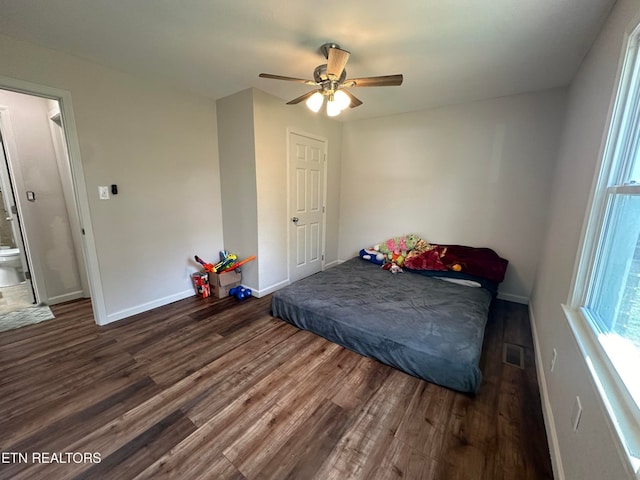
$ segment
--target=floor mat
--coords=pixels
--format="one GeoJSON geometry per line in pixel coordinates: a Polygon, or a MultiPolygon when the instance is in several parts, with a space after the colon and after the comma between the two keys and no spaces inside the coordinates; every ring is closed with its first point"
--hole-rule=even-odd
{"type": "Polygon", "coordinates": [[[0,332],[10,330],[24,326],[39,323],[54,318],[54,315],[48,306],[33,306],[30,307],[0,315],[0,332]]]}

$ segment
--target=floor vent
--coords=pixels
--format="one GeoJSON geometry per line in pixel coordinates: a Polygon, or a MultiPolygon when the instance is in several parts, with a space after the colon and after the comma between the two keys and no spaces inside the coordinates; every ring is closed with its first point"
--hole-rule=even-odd
{"type": "Polygon", "coordinates": [[[508,343],[503,343],[503,362],[521,369],[524,369],[524,350],[522,346],[517,345],[508,343]]]}

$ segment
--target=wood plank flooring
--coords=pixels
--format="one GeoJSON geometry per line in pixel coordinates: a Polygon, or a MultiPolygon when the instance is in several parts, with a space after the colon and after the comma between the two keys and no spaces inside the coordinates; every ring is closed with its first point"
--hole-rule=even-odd
{"type": "Polygon", "coordinates": [[[415,378],[298,329],[270,315],[270,297],[242,301],[193,297],[102,328],[95,325],[89,301],[84,300],[52,307],[57,319],[0,334],[0,479],[340,479],[552,479],[551,468],[542,416],[526,307],[503,301],[494,302],[487,327],[481,366],[485,379],[476,397],[454,392],[415,378]],[[525,370],[501,363],[503,341],[525,347],[525,370]]]}

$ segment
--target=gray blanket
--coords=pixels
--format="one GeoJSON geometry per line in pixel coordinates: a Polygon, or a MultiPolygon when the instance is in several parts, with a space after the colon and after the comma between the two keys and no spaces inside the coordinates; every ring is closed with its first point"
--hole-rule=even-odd
{"type": "Polygon", "coordinates": [[[395,275],[359,258],[354,258],[335,267],[304,279],[274,293],[271,313],[302,329],[308,330],[358,353],[373,358],[425,380],[462,392],[477,392],[482,376],[478,366],[481,353],[485,325],[492,296],[486,289],[452,284],[437,278],[430,278],[407,272],[395,275]]]}

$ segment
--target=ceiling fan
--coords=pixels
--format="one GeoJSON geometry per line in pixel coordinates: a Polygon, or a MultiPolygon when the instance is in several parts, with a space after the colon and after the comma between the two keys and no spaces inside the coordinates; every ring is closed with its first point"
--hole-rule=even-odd
{"type": "Polygon", "coordinates": [[[348,79],[345,67],[350,55],[348,51],[341,49],[336,43],[326,43],[319,48],[328,62],[316,67],[313,76],[314,80],[308,80],[304,79],[264,73],[260,73],[258,77],[301,83],[319,88],[306,93],[288,102],[290,106],[305,101],[308,107],[314,112],[318,112],[327,98],[327,115],[335,116],[348,107],[353,108],[360,106],[363,102],[349,92],[346,88],[359,87],[392,86],[400,86],[403,81],[403,74],[348,79]]]}

